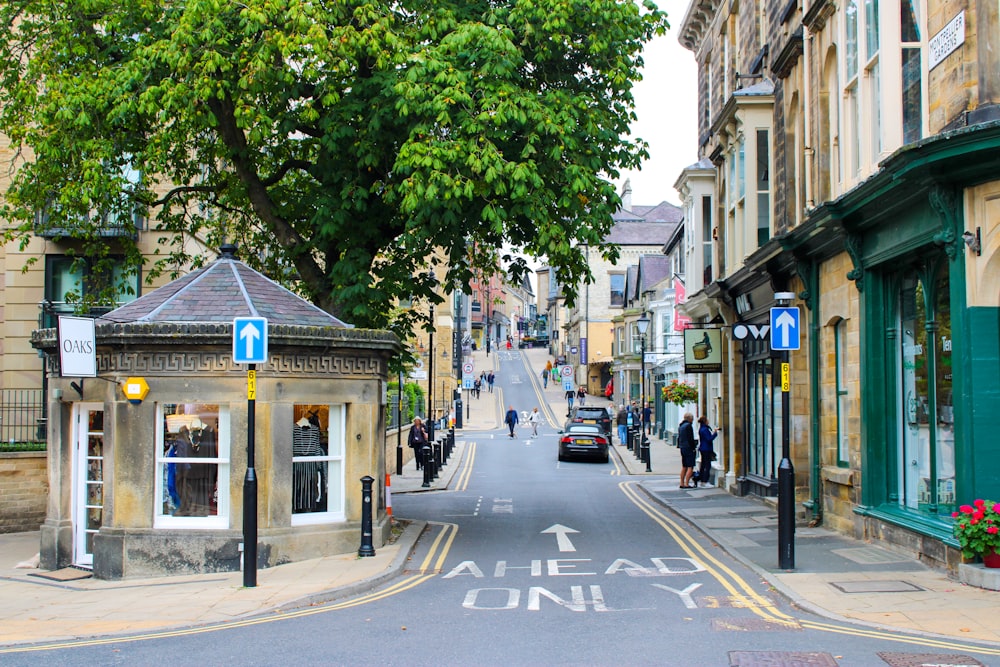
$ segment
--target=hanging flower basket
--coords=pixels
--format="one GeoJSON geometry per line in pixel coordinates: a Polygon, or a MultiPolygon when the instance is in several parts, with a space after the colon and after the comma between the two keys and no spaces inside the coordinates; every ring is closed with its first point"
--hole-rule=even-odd
{"type": "Polygon", "coordinates": [[[692,385],[675,379],[662,388],[663,399],[678,406],[697,402],[698,398],[698,389],[692,385]]]}

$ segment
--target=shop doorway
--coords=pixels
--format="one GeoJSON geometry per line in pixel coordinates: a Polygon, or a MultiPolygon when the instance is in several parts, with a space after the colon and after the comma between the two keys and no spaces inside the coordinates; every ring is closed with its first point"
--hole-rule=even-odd
{"type": "Polygon", "coordinates": [[[74,456],[74,505],[73,509],[74,543],[73,565],[89,568],[93,566],[93,546],[94,538],[102,524],[104,489],[103,465],[104,461],[104,412],[102,403],[78,403],[74,405],[73,420],[74,456]]]}

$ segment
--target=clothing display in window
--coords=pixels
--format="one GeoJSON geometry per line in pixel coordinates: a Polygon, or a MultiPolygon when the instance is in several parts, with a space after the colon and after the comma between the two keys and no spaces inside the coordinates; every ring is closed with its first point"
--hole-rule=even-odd
{"type": "MultiPolygon", "coordinates": [[[[202,463],[181,462],[175,464],[175,483],[180,503],[174,516],[211,516],[217,514],[216,488],[218,473],[218,464],[214,461],[210,463],[202,463]]],[[[217,449],[217,435],[212,428],[203,426],[199,421],[195,427],[182,426],[171,445],[178,459],[199,458],[216,459],[218,454],[217,449]]]]}
{"type": "MultiPolygon", "coordinates": [[[[325,461],[293,461],[293,512],[298,513],[326,511],[327,500],[324,491],[326,485],[327,465],[325,461]]],[[[323,440],[323,435],[317,419],[300,419],[293,428],[293,457],[326,456],[323,440]]]]}

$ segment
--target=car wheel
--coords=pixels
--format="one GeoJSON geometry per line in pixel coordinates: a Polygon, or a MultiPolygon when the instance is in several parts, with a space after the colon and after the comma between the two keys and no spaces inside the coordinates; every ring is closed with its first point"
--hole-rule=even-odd
{"type": "Polygon", "coordinates": [[[605,453],[604,457],[603,458],[603,463],[608,463],[610,459],[610,457],[608,453],[605,453]]]}
{"type": "Polygon", "coordinates": [[[559,462],[563,462],[566,460],[564,456],[561,454],[558,455],[558,460],[559,462]]]}

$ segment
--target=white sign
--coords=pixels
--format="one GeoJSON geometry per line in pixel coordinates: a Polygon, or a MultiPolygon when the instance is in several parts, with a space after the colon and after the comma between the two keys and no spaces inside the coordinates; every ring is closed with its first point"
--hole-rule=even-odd
{"type": "Polygon", "coordinates": [[[59,316],[57,324],[60,355],[60,371],[62,377],[97,377],[95,323],[94,319],[82,317],[59,316]]]}
{"type": "Polygon", "coordinates": [[[560,370],[560,374],[563,378],[567,378],[573,376],[573,367],[570,365],[563,365],[560,370]]]}
{"type": "Polygon", "coordinates": [[[930,41],[928,45],[929,57],[928,70],[932,69],[965,42],[965,11],[963,10],[938,32],[930,41]]]}
{"type": "Polygon", "coordinates": [[[469,362],[465,362],[463,365],[463,375],[471,375],[474,371],[474,367],[473,363],[469,362]]]}

